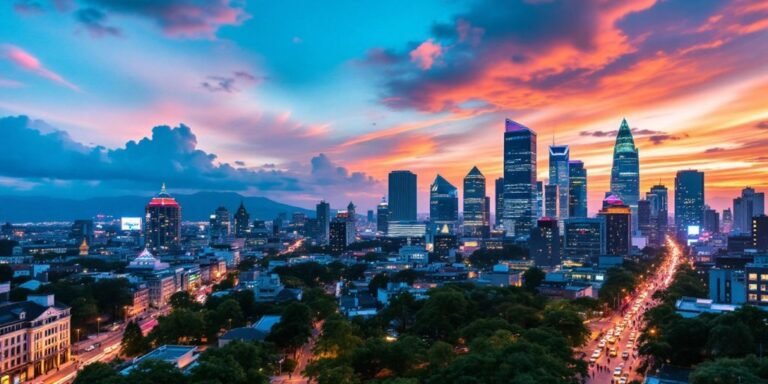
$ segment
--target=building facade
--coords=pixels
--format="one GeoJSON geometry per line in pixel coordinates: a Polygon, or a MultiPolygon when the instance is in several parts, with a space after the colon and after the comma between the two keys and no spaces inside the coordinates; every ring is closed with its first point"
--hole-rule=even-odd
{"type": "Polygon", "coordinates": [[[563,257],[576,261],[597,263],[600,256],[606,254],[606,245],[605,222],[603,217],[591,218],[581,218],[571,217],[564,221],[563,244],[563,257]]]}
{"type": "Polygon", "coordinates": [[[733,200],[733,222],[732,231],[738,234],[747,234],[751,233],[752,218],[764,214],[765,197],[763,192],[758,193],[752,187],[747,187],[742,190],[741,196],[733,200]]]}
{"type": "Polygon", "coordinates": [[[487,237],[489,230],[489,218],[487,214],[486,178],[475,165],[465,177],[463,183],[463,213],[464,235],[470,237],[487,237]]]}
{"type": "Polygon", "coordinates": [[[153,198],[150,201],[145,208],[145,223],[144,232],[146,247],[151,251],[155,253],[166,253],[179,247],[181,238],[181,207],[172,196],[168,194],[164,183],[161,192],[153,198]]]}
{"type": "Polygon", "coordinates": [[[388,203],[385,197],[383,197],[381,202],[377,206],[376,220],[377,224],[377,232],[384,234],[386,234],[388,230],[388,223],[390,219],[390,212],[388,203]]]}
{"type": "Polygon", "coordinates": [[[639,152],[634,142],[632,133],[625,118],[623,119],[618,132],[614,148],[613,163],[611,173],[611,184],[610,188],[611,192],[624,202],[631,210],[633,215],[637,216],[637,203],[639,199],[639,182],[640,178],[639,169],[639,152]]]}
{"type": "Polygon", "coordinates": [[[324,201],[320,201],[316,206],[316,215],[318,230],[318,238],[321,244],[328,244],[329,239],[330,221],[330,217],[331,213],[330,208],[330,204],[324,201]]]}
{"type": "Polygon", "coordinates": [[[675,180],[675,225],[677,229],[677,235],[678,239],[686,239],[689,227],[696,227],[701,228],[703,221],[703,211],[705,199],[704,180],[704,173],[694,170],[678,171],[675,180]]]}
{"type": "Polygon", "coordinates": [[[435,179],[430,188],[430,221],[434,224],[440,227],[446,225],[452,229],[456,227],[458,220],[458,189],[440,175],[438,174],[435,179]]]}
{"type": "Polygon", "coordinates": [[[545,217],[536,221],[538,225],[531,230],[531,235],[530,242],[532,257],[536,266],[550,268],[561,264],[560,243],[560,236],[558,223],[557,219],[545,217]]]}
{"type": "Polygon", "coordinates": [[[514,237],[524,237],[529,235],[534,223],[534,214],[536,186],[537,144],[537,136],[534,131],[507,118],[505,122],[503,167],[504,177],[504,201],[503,224],[507,232],[507,236],[514,237]]]}
{"type": "Polygon", "coordinates": [[[626,257],[630,256],[631,246],[631,208],[627,205],[615,195],[611,195],[604,200],[604,208],[597,214],[604,218],[606,235],[605,240],[606,254],[610,255],[626,257]]]}
{"type": "Polygon", "coordinates": [[[242,200],[236,212],[234,217],[234,221],[235,237],[240,238],[245,238],[249,236],[250,232],[250,216],[245,207],[242,200]]]}
{"type": "Polygon", "coordinates": [[[388,179],[388,196],[390,215],[390,221],[415,221],[417,217],[417,176],[412,172],[404,170],[390,172],[388,179]]]}
{"type": "Polygon", "coordinates": [[[587,170],[584,166],[583,162],[578,160],[573,160],[569,162],[569,186],[568,217],[588,217],[588,195],[587,170]]]}
{"type": "Polygon", "coordinates": [[[553,145],[549,147],[549,183],[558,186],[558,207],[557,216],[552,216],[563,220],[569,216],[570,188],[570,173],[569,169],[570,159],[569,145],[553,145]]]}

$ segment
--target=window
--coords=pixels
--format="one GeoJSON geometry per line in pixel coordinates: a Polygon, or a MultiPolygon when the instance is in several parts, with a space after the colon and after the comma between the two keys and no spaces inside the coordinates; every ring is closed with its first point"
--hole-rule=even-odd
{"type": "Polygon", "coordinates": [[[767,274],[764,273],[760,275],[760,279],[763,281],[768,281],[768,274],[767,274]]]}
{"type": "Polygon", "coordinates": [[[757,301],[757,294],[751,293],[748,296],[748,300],[751,301],[757,301]]]}
{"type": "Polygon", "coordinates": [[[758,286],[757,284],[749,284],[748,287],[749,290],[752,291],[756,291],[758,286]]]}
{"type": "Polygon", "coordinates": [[[757,279],[757,274],[755,273],[749,273],[748,278],[749,281],[756,281],[757,279]]]}

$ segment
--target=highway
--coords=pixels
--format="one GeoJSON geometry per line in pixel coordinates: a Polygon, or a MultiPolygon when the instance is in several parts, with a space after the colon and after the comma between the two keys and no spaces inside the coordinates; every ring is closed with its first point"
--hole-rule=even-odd
{"type": "Polygon", "coordinates": [[[593,384],[618,383],[622,384],[636,380],[643,381],[643,376],[635,372],[641,360],[637,353],[637,340],[643,327],[643,316],[645,312],[657,304],[653,298],[655,292],[666,289],[672,281],[674,275],[682,261],[682,252],[678,244],[669,238],[667,240],[668,254],[654,274],[641,283],[636,291],[626,296],[620,305],[620,309],[607,318],[590,323],[591,339],[582,350],[585,355],[584,359],[589,362],[589,376],[585,382],[593,384]]]}

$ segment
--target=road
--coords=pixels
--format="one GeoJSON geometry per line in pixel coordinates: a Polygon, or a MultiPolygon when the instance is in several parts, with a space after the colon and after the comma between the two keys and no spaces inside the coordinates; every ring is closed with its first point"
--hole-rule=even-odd
{"type": "Polygon", "coordinates": [[[589,342],[582,350],[585,354],[585,359],[589,360],[595,351],[600,350],[600,356],[589,364],[589,376],[585,382],[592,384],[619,383],[629,382],[633,380],[643,381],[643,376],[635,371],[639,364],[641,359],[637,354],[637,338],[642,330],[644,313],[657,304],[653,298],[655,292],[666,289],[672,281],[674,275],[682,261],[682,252],[677,244],[668,237],[667,242],[669,253],[655,273],[640,284],[639,289],[626,297],[621,305],[620,310],[613,313],[610,317],[598,320],[589,324],[592,336],[589,342]],[[625,325],[624,330],[613,337],[613,343],[607,336],[623,324],[625,325]],[[615,349],[615,357],[610,357],[611,349],[615,349]],[[601,348],[601,341],[605,341],[605,346],[601,348]],[[622,356],[623,352],[627,352],[627,356],[622,356]]]}
{"type": "Polygon", "coordinates": [[[320,335],[323,324],[322,321],[314,324],[312,336],[308,342],[304,344],[297,354],[297,363],[296,367],[290,375],[284,374],[277,376],[271,378],[271,384],[309,384],[309,380],[301,374],[313,357],[313,353],[312,351],[317,340],[320,335]]]}

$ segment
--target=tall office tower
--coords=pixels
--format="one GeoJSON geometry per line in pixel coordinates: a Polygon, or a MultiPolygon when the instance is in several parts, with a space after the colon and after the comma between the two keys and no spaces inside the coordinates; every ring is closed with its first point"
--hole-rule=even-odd
{"type": "Polygon", "coordinates": [[[356,206],[350,201],[347,207],[347,215],[346,217],[348,225],[347,228],[347,244],[354,242],[356,238],[356,206]]]}
{"type": "Polygon", "coordinates": [[[559,186],[555,184],[549,184],[544,187],[545,194],[544,199],[545,204],[544,213],[545,217],[555,218],[557,216],[559,201],[559,186]]]}
{"type": "Polygon", "coordinates": [[[611,174],[611,192],[618,197],[627,205],[631,208],[633,216],[636,217],[637,213],[637,203],[639,199],[639,159],[638,150],[634,143],[633,136],[626,120],[627,119],[623,119],[617,135],[614,148],[613,163],[611,174]]]}
{"type": "Polygon", "coordinates": [[[582,161],[576,160],[569,161],[569,197],[568,208],[569,212],[568,217],[588,217],[587,172],[582,161]]]}
{"type": "Polygon", "coordinates": [[[488,233],[486,237],[490,235],[490,231],[491,225],[490,221],[491,219],[491,202],[490,198],[487,194],[484,199],[485,203],[484,206],[485,210],[486,226],[488,233]]]}
{"type": "Polygon", "coordinates": [[[668,226],[668,190],[666,186],[658,184],[651,187],[649,191],[646,194],[646,198],[651,204],[651,218],[655,223],[656,237],[655,235],[656,246],[661,245],[664,241],[668,226]]]}
{"type": "Polygon", "coordinates": [[[524,237],[529,235],[534,223],[534,209],[536,185],[537,137],[534,131],[507,118],[505,122],[504,145],[504,209],[503,223],[509,237],[524,237]]]}
{"type": "Polygon", "coordinates": [[[764,214],[764,205],[765,197],[764,193],[757,193],[752,187],[747,187],[742,190],[741,196],[733,200],[733,232],[740,234],[749,234],[751,231],[752,217],[764,214]]]}
{"type": "Polygon", "coordinates": [[[74,244],[80,245],[85,241],[88,245],[92,245],[93,241],[94,233],[94,225],[93,220],[89,219],[78,219],[80,220],[75,220],[70,229],[70,234],[69,232],[68,238],[74,241],[74,244]]]}
{"type": "Polygon", "coordinates": [[[540,218],[545,216],[544,213],[544,189],[542,181],[536,181],[536,195],[535,199],[536,203],[536,210],[535,214],[536,218],[540,218]]]}
{"type": "Polygon", "coordinates": [[[486,178],[475,165],[465,177],[463,181],[463,212],[464,232],[465,236],[472,237],[483,237],[488,231],[489,219],[486,215],[487,208],[486,203],[487,198],[486,193],[486,178]]]}
{"type": "Polygon", "coordinates": [[[720,217],[719,213],[715,210],[710,208],[706,204],[703,213],[703,219],[702,230],[711,234],[719,233],[720,221],[720,217]]]}
{"type": "Polygon", "coordinates": [[[383,234],[386,234],[390,215],[389,206],[384,196],[381,201],[377,206],[377,231],[383,234]]]}
{"type": "Polygon", "coordinates": [[[374,211],[369,209],[367,212],[367,223],[373,223],[375,219],[374,212],[374,211]]]}
{"type": "Polygon", "coordinates": [[[653,230],[651,226],[651,203],[648,199],[643,199],[638,201],[638,227],[641,235],[646,237],[650,237],[653,230]]]}
{"type": "Polygon", "coordinates": [[[390,217],[390,221],[415,221],[417,217],[417,176],[412,172],[404,170],[390,172],[388,179],[388,196],[390,217]]]}
{"type": "Polygon", "coordinates": [[[495,181],[495,227],[499,228],[502,224],[503,212],[504,203],[503,200],[504,182],[504,178],[497,178],[495,181]]]}
{"type": "Polygon", "coordinates": [[[733,220],[732,211],[729,207],[723,210],[723,211],[721,223],[721,232],[727,234],[731,233],[733,225],[733,220]]]}
{"type": "Polygon", "coordinates": [[[235,237],[239,238],[243,238],[247,237],[250,232],[250,216],[245,207],[243,201],[242,201],[236,212],[234,218],[235,237]]]}
{"type": "Polygon", "coordinates": [[[677,230],[677,237],[683,242],[687,237],[689,227],[694,226],[701,227],[705,197],[704,182],[704,173],[694,170],[678,171],[675,180],[675,223],[677,230]]]}
{"type": "Polygon", "coordinates": [[[210,217],[209,224],[209,238],[212,243],[214,242],[226,240],[229,236],[230,232],[230,214],[226,207],[219,206],[210,217]]]}
{"type": "Polygon", "coordinates": [[[569,145],[564,145],[560,146],[552,145],[549,149],[549,183],[558,185],[558,207],[557,218],[562,219],[567,218],[569,214],[570,175],[569,166],[569,145]]]}
{"type": "Polygon", "coordinates": [[[330,218],[331,220],[330,204],[324,200],[316,204],[316,215],[318,230],[318,238],[321,244],[325,245],[329,243],[330,229],[330,218]]]}
{"type": "Polygon", "coordinates": [[[337,217],[332,220],[329,225],[329,254],[337,256],[345,252],[349,244],[348,235],[348,223],[345,217],[337,217]]]}
{"type": "Polygon", "coordinates": [[[606,253],[609,255],[614,255],[626,257],[630,255],[631,247],[631,210],[629,206],[623,203],[623,201],[614,195],[610,195],[605,199],[603,204],[604,208],[597,215],[605,219],[606,241],[606,253]]]}
{"type": "Polygon", "coordinates": [[[145,208],[145,221],[144,232],[146,248],[150,251],[156,254],[165,253],[179,246],[181,238],[181,207],[173,197],[167,193],[164,183],[159,194],[152,198],[145,208]]]}
{"type": "Polygon", "coordinates": [[[605,221],[603,217],[591,218],[584,218],[570,217],[564,221],[563,244],[563,256],[570,260],[582,262],[591,262],[595,264],[599,261],[599,257],[606,254],[605,241],[606,236],[605,229],[605,221]]]}
{"type": "Polygon", "coordinates": [[[560,238],[558,220],[553,218],[547,217],[537,220],[537,226],[531,229],[530,245],[532,257],[536,266],[545,267],[553,267],[561,263],[560,248],[560,238]]]}
{"type": "Polygon", "coordinates": [[[761,214],[763,215],[756,216],[752,218],[752,228],[751,233],[752,247],[760,252],[764,252],[768,251],[768,216],[761,214]]]}
{"type": "Polygon", "coordinates": [[[458,189],[438,174],[435,179],[430,188],[430,221],[439,227],[446,225],[450,228],[454,228],[458,220],[458,189]]]}

